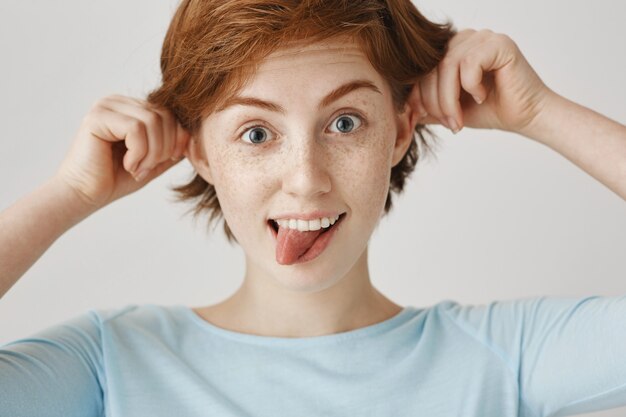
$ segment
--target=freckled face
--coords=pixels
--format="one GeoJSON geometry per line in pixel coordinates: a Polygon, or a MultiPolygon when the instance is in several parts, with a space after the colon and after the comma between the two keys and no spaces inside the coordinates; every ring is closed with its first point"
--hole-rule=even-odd
{"type": "Polygon", "coordinates": [[[288,288],[300,291],[327,288],[350,272],[360,258],[382,214],[388,189],[397,126],[390,90],[383,78],[377,73],[355,42],[335,41],[280,50],[264,60],[253,78],[237,96],[257,98],[277,104],[284,109],[285,114],[254,106],[237,104],[210,115],[202,124],[200,139],[209,167],[201,175],[214,186],[226,221],[246,254],[247,275],[261,276],[288,288]],[[318,209],[348,212],[340,229],[324,252],[312,261],[293,265],[279,265],[275,259],[275,244],[267,229],[267,220],[285,212],[309,212],[318,209]],[[327,94],[339,87],[354,80],[369,80],[381,93],[368,88],[358,88],[321,108],[320,103],[327,94]]]}

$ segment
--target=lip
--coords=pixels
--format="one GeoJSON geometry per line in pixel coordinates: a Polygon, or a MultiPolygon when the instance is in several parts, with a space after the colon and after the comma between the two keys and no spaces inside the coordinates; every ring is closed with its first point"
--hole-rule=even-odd
{"type": "Polygon", "coordinates": [[[289,219],[306,220],[311,220],[318,219],[323,217],[334,218],[338,215],[344,214],[345,212],[334,211],[322,210],[317,210],[306,213],[298,213],[294,212],[290,213],[282,213],[268,218],[271,220],[289,219]]]}

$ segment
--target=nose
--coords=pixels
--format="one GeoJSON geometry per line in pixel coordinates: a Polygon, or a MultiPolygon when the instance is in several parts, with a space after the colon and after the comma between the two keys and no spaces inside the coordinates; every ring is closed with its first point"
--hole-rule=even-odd
{"type": "Polygon", "coordinates": [[[283,161],[285,167],[282,184],[282,188],[285,193],[304,198],[317,197],[331,191],[331,179],[328,170],[330,160],[327,149],[313,136],[307,136],[297,140],[292,141],[283,161]]]}

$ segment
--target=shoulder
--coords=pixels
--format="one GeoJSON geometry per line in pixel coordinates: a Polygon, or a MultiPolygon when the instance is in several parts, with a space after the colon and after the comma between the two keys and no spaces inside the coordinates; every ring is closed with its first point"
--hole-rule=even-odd
{"type": "Polygon", "coordinates": [[[181,314],[181,306],[146,304],[141,305],[135,304],[130,304],[122,307],[105,309],[93,309],[82,315],[83,318],[89,317],[95,323],[100,327],[107,330],[129,328],[138,328],[156,330],[162,330],[167,327],[179,326],[183,318],[181,314]]]}
{"type": "Polygon", "coordinates": [[[176,346],[191,334],[189,320],[186,314],[184,314],[185,307],[173,305],[162,305],[146,304],[140,305],[132,304],[120,308],[108,309],[90,310],[89,313],[98,324],[102,345],[112,351],[137,349],[144,352],[147,347],[156,347],[157,345],[176,346]]]}

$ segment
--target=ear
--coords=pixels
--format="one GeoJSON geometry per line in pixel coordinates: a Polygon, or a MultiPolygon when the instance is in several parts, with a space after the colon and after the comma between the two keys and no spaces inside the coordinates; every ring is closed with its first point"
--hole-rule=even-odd
{"type": "Polygon", "coordinates": [[[418,114],[415,108],[411,104],[408,99],[403,112],[404,113],[397,114],[396,117],[397,135],[395,141],[392,157],[392,167],[395,167],[402,159],[405,155],[413,139],[416,125],[418,120],[418,114]]]}
{"type": "Polygon", "coordinates": [[[194,134],[188,141],[184,154],[201,177],[210,184],[213,185],[213,181],[211,172],[207,157],[202,143],[198,137],[194,134]]]}

